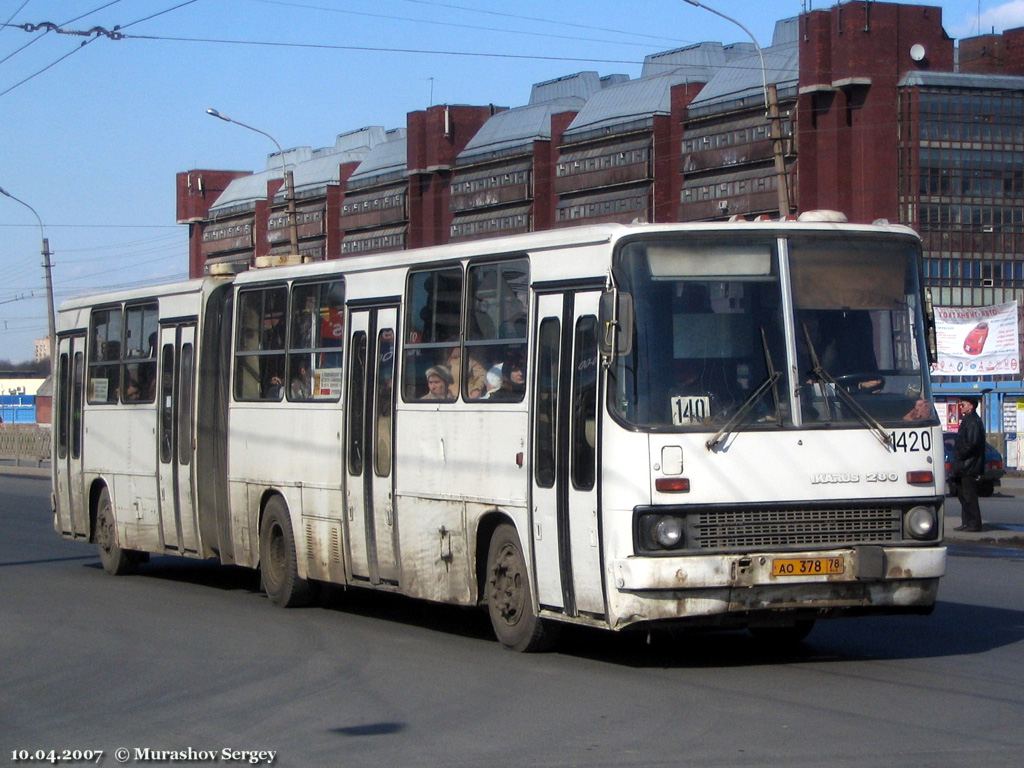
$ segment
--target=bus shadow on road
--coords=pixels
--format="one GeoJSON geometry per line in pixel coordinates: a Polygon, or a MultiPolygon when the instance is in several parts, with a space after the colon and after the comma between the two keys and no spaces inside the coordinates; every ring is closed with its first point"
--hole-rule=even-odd
{"type": "MultiPolygon", "coordinates": [[[[704,631],[674,627],[653,626],[614,632],[569,625],[560,627],[553,653],[623,666],[642,668],[671,667],[737,667],[773,664],[912,659],[969,656],[1024,641],[1024,611],[940,601],[931,616],[875,616],[818,621],[808,638],[800,644],[773,645],[744,631],[704,631]]],[[[395,594],[322,584],[310,609],[358,616],[496,644],[485,610],[431,603],[395,594]]],[[[244,591],[263,597],[257,570],[169,556],[157,556],[139,567],[137,578],[149,578],[229,591],[244,591]]],[[[90,562],[82,567],[100,569],[99,562],[90,562]]],[[[281,611],[280,621],[288,621],[288,611],[281,611]]]]}
{"type": "Polygon", "coordinates": [[[573,627],[564,632],[558,648],[559,652],[624,666],[673,668],[738,667],[777,664],[922,659],[974,655],[1021,642],[1024,638],[1024,612],[997,608],[940,601],[931,616],[883,616],[820,620],[806,640],[797,644],[772,646],[744,631],[705,631],[659,628],[613,634],[573,627]]]}
{"type": "MultiPolygon", "coordinates": [[[[237,566],[223,565],[215,560],[198,560],[181,557],[160,555],[151,557],[148,561],[141,564],[129,577],[148,578],[214,588],[229,591],[243,590],[256,593],[260,592],[260,581],[258,571],[237,566]]],[[[102,565],[97,560],[84,566],[102,571],[102,565]]]]}
{"type": "Polygon", "coordinates": [[[431,603],[400,595],[357,588],[349,589],[335,585],[321,585],[316,603],[325,609],[363,617],[412,626],[456,636],[477,639],[494,639],[486,613],[478,608],[431,603]]]}

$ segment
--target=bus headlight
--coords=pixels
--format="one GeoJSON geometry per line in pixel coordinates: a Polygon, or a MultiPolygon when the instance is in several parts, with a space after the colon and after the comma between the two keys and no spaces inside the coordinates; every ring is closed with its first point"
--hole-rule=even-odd
{"type": "Polygon", "coordinates": [[[677,547],[683,538],[683,529],[682,520],[675,517],[663,517],[654,525],[654,538],[657,543],[665,549],[669,549],[677,547]]]}
{"type": "Polygon", "coordinates": [[[679,516],[663,514],[650,514],[640,517],[640,547],[648,551],[677,549],[683,546],[685,538],[685,519],[679,516]]]}
{"type": "Polygon", "coordinates": [[[916,506],[908,509],[904,516],[904,529],[906,534],[915,539],[922,540],[934,539],[937,534],[937,520],[934,508],[922,506],[916,506]]]}

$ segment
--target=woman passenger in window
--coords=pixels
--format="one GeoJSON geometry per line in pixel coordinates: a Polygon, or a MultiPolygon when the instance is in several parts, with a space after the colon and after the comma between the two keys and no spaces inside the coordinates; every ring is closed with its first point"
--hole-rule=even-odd
{"type": "MultiPolygon", "coordinates": [[[[469,355],[466,370],[468,378],[466,384],[466,399],[473,400],[483,397],[487,390],[486,385],[486,379],[487,369],[476,359],[471,355],[469,355]]],[[[457,346],[451,349],[447,358],[447,365],[452,377],[452,383],[449,388],[451,398],[456,399],[459,395],[461,385],[462,365],[462,348],[457,346]]]]}
{"type": "Polygon", "coordinates": [[[488,394],[488,399],[493,401],[516,402],[522,400],[525,392],[525,367],[521,353],[516,350],[508,354],[502,367],[502,382],[498,389],[488,394]]]}
{"type": "Polygon", "coordinates": [[[450,400],[449,389],[453,382],[452,376],[447,366],[443,365],[437,365],[429,368],[426,373],[426,379],[428,391],[420,400],[450,400]]]}

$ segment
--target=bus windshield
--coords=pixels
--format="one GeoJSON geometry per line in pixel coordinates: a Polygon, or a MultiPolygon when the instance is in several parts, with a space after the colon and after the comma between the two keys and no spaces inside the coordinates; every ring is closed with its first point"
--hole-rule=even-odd
{"type": "Polygon", "coordinates": [[[847,233],[806,235],[780,240],[767,236],[739,241],[720,237],[634,240],[621,247],[614,266],[617,288],[631,295],[635,312],[631,349],[614,360],[609,389],[613,413],[636,427],[669,430],[716,430],[728,423],[745,430],[784,426],[871,426],[872,421],[884,424],[930,423],[934,418],[924,366],[925,352],[915,250],[912,242],[851,237],[847,233]]]}

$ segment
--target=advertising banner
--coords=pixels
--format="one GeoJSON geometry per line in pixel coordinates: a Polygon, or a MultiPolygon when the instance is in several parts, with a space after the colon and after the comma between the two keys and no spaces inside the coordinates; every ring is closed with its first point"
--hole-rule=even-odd
{"type": "Polygon", "coordinates": [[[987,376],[997,374],[1020,374],[1017,302],[983,307],[935,307],[936,335],[938,359],[931,372],[933,376],[987,376]]]}

